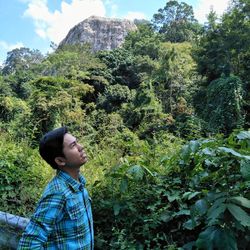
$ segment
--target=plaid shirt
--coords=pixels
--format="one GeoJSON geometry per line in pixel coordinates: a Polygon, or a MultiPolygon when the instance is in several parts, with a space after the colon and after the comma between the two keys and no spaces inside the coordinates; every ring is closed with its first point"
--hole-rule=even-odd
{"type": "Polygon", "coordinates": [[[58,171],[57,175],[53,178],[47,186],[39,202],[35,212],[31,218],[20,240],[18,248],[19,250],[42,249],[86,250],[90,250],[94,249],[93,234],[93,221],[91,207],[91,201],[85,188],[85,180],[83,176],[79,176],[80,183],[68,175],[66,172],[58,171]]]}

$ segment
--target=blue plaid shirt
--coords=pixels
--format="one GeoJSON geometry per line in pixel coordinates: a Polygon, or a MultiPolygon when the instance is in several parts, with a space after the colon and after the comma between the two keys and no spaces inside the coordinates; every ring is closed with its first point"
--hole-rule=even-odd
{"type": "Polygon", "coordinates": [[[87,191],[85,188],[85,179],[80,174],[79,183],[65,172],[59,170],[57,174],[47,186],[39,202],[35,212],[31,218],[20,240],[18,248],[20,250],[29,249],[41,249],[88,250],[94,249],[93,234],[93,221],[91,207],[91,201],[87,191]]]}

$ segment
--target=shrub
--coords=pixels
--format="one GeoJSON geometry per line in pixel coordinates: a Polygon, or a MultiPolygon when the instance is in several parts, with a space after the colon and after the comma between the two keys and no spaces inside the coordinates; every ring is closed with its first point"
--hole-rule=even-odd
{"type": "Polygon", "coordinates": [[[23,216],[30,216],[34,209],[37,201],[40,197],[40,195],[46,183],[51,178],[53,174],[50,167],[42,160],[38,153],[38,149],[30,149],[25,142],[18,144],[10,141],[6,135],[1,134],[0,149],[0,197],[1,201],[0,206],[0,210],[23,216]]]}
{"type": "Polygon", "coordinates": [[[228,249],[248,249],[250,244],[249,233],[250,218],[249,214],[250,202],[249,192],[250,132],[244,131],[239,133],[234,133],[227,140],[219,137],[214,139],[190,141],[179,151],[172,155],[167,155],[158,159],[151,156],[154,161],[158,162],[158,166],[165,167],[165,172],[157,173],[156,165],[152,168],[152,162],[145,155],[138,159],[125,158],[117,165],[106,171],[105,182],[94,184],[93,195],[94,204],[93,208],[96,230],[96,249],[141,249],[166,249],[171,246],[182,247],[187,250],[195,247],[202,249],[214,248],[223,250],[228,249]]]}

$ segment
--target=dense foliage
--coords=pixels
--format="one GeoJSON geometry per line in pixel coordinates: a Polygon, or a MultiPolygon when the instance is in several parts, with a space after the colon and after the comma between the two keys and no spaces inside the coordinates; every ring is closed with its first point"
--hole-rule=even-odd
{"type": "Polygon", "coordinates": [[[138,22],[138,29],[128,34],[123,46],[112,51],[92,52],[89,44],[60,47],[45,57],[38,51],[25,48],[10,51],[0,72],[0,201],[0,210],[29,217],[32,213],[44,187],[54,174],[52,170],[39,156],[37,148],[39,139],[44,132],[65,124],[85,147],[89,161],[82,170],[88,181],[88,187],[93,199],[96,249],[250,249],[249,231],[250,225],[250,182],[249,77],[250,34],[249,13],[250,5],[248,0],[234,0],[220,21],[212,10],[203,26],[194,19],[192,6],[171,0],[153,16],[152,22],[138,22]]]}

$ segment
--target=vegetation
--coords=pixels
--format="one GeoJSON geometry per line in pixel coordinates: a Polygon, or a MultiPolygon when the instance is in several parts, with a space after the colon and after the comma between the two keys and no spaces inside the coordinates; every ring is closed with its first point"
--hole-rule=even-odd
{"type": "Polygon", "coordinates": [[[0,210],[27,217],[31,215],[44,187],[54,174],[52,170],[39,156],[37,148],[40,136],[50,129],[65,125],[76,135],[84,146],[90,160],[83,169],[93,201],[96,249],[246,249],[250,249],[250,154],[249,107],[249,76],[250,34],[249,13],[250,5],[248,0],[233,0],[227,11],[219,21],[213,11],[209,14],[207,23],[202,26],[194,19],[192,7],[184,3],[170,1],[153,16],[152,22],[138,22],[138,29],[127,36],[123,47],[110,51],[91,52],[89,44],[60,47],[45,57],[39,52],[24,48],[10,51],[0,73],[0,200],[0,210]]]}

